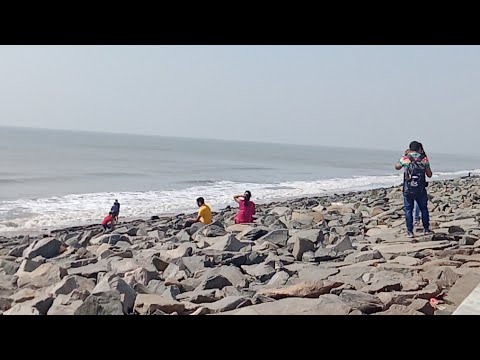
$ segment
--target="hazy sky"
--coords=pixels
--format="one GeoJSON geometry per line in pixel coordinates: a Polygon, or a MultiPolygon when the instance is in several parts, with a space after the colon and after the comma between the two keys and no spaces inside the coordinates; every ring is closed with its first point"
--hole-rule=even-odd
{"type": "Polygon", "coordinates": [[[0,46],[0,125],[118,132],[192,137],[392,149],[404,149],[412,139],[418,139],[423,142],[427,151],[446,151],[480,153],[477,143],[480,132],[480,47],[476,46],[0,46]]]}

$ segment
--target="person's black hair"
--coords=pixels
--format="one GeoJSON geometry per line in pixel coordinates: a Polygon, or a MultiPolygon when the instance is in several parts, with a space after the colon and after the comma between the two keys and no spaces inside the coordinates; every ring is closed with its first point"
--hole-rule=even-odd
{"type": "Polygon", "coordinates": [[[205,202],[203,197],[200,197],[196,199],[197,203],[198,205],[198,203],[202,204],[206,203],[205,202]]]}
{"type": "Polygon", "coordinates": [[[409,149],[412,151],[419,152],[422,148],[422,144],[417,141],[412,141],[409,146],[409,149]]]}
{"type": "Polygon", "coordinates": [[[113,212],[111,211],[110,210],[109,215],[113,215],[113,212]]]}
{"type": "Polygon", "coordinates": [[[423,155],[425,153],[423,148],[423,144],[419,142],[420,147],[420,151],[423,155]]]}
{"type": "Polygon", "coordinates": [[[248,191],[245,191],[244,195],[245,205],[248,205],[251,197],[251,192],[247,190],[248,191]]]}

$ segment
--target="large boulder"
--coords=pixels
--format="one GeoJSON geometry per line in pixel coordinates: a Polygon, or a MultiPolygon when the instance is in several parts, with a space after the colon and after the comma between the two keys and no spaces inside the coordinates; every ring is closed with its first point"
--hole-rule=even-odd
{"type": "Polygon", "coordinates": [[[18,275],[17,286],[22,287],[27,286],[35,288],[41,288],[56,284],[62,280],[67,274],[67,270],[56,265],[51,263],[46,263],[39,266],[38,268],[31,272],[24,272],[18,275]]]}
{"type": "Polygon", "coordinates": [[[260,241],[267,241],[282,247],[287,245],[287,243],[289,236],[288,230],[284,229],[279,229],[271,231],[258,239],[260,241]]]}
{"type": "Polygon", "coordinates": [[[199,305],[189,303],[185,302],[181,302],[169,299],[159,295],[139,294],[136,299],[135,304],[135,311],[140,314],[143,315],[153,314],[157,309],[161,311],[168,314],[175,313],[182,314],[195,311],[199,306],[199,305]]]}
{"type": "Polygon", "coordinates": [[[237,239],[235,235],[231,234],[219,238],[215,238],[215,242],[210,247],[206,248],[210,250],[224,251],[237,252],[244,248],[247,245],[237,239]]]}
{"type": "Polygon", "coordinates": [[[29,247],[25,249],[22,256],[28,259],[32,259],[38,256],[41,256],[45,258],[52,258],[59,255],[62,243],[60,240],[53,238],[44,238],[33,242],[29,247]]]}
{"type": "Polygon", "coordinates": [[[296,298],[287,298],[271,302],[267,302],[222,313],[225,315],[347,315],[351,310],[351,308],[340,300],[336,301],[322,299],[296,298]]]}
{"type": "Polygon", "coordinates": [[[326,281],[308,282],[304,282],[293,285],[283,287],[274,289],[264,289],[259,291],[258,294],[266,296],[275,299],[280,299],[290,297],[317,298],[321,295],[329,293],[333,289],[343,284],[339,282],[324,280],[326,281]]]}
{"type": "Polygon", "coordinates": [[[123,315],[123,306],[121,300],[120,293],[116,291],[106,291],[108,292],[103,292],[92,294],[86,298],[82,305],[81,305],[74,311],[74,315],[123,315]]]}
{"type": "Polygon", "coordinates": [[[0,271],[2,271],[7,275],[13,275],[17,272],[19,268],[19,264],[17,262],[1,259],[0,260],[0,271]]]}
{"type": "Polygon", "coordinates": [[[304,253],[315,250],[315,244],[311,241],[307,239],[301,238],[295,235],[294,236],[294,243],[292,253],[296,260],[301,261],[304,253]]]}
{"type": "Polygon", "coordinates": [[[76,289],[85,290],[91,293],[95,286],[95,282],[93,280],[85,278],[80,276],[74,275],[70,275],[65,277],[58,283],[54,287],[51,292],[54,296],[61,295],[68,295],[76,289]]]}
{"type": "Polygon", "coordinates": [[[340,295],[340,298],[350,305],[351,307],[359,310],[363,313],[369,314],[383,310],[384,306],[383,302],[376,296],[364,292],[353,290],[343,290],[340,295]]]}
{"type": "Polygon", "coordinates": [[[245,265],[241,266],[242,270],[243,270],[248,274],[255,277],[261,281],[261,282],[265,282],[269,280],[275,273],[276,271],[274,267],[269,264],[263,263],[259,263],[261,264],[253,265],[245,265]]]}
{"type": "Polygon", "coordinates": [[[99,282],[92,291],[92,295],[103,293],[111,292],[111,291],[119,293],[124,313],[128,314],[132,312],[135,301],[137,294],[135,290],[122,279],[118,276],[114,274],[105,274],[99,282]]]}

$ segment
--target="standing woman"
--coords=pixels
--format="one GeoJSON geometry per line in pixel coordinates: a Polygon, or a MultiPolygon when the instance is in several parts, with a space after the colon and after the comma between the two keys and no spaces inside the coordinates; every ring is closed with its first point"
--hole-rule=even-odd
{"type": "Polygon", "coordinates": [[[250,200],[251,196],[251,191],[245,191],[244,195],[238,195],[234,196],[234,200],[239,204],[239,211],[235,219],[235,224],[248,223],[253,223],[254,219],[252,218],[255,213],[255,204],[250,200]]]}
{"type": "MultiPolygon", "coordinates": [[[[419,225],[420,223],[421,217],[421,213],[417,202],[415,202],[414,211],[414,225],[419,225]]],[[[423,146],[420,142],[420,154],[424,157],[426,156],[425,152],[423,148],[423,146]]]]}

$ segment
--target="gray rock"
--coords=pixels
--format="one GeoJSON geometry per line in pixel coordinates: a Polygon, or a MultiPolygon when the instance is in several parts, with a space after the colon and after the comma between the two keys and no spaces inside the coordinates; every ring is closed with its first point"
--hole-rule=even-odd
{"type": "Polygon", "coordinates": [[[201,231],[202,234],[207,237],[217,237],[226,235],[227,233],[225,229],[221,223],[217,222],[215,222],[204,227],[201,231]]]}
{"type": "Polygon", "coordinates": [[[197,223],[192,224],[190,228],[186,229],[188,233],[192,236],[196,233],[201,229],[205,227],[206,226],[205,224],[201,222],[197,222],[197,223]]]}
{"type": "Polygon", "coordinates": [[[409,266],[414,266],[422,264],[420,263],[422,262],[418,259],[410,256],[398,256],[391,260],[391,262],[396,263],[400,263],[398,264],[409,266]]]}
{"type": "Polygon", "coordinates": [[[373,251],[364,251],[357,253],[353,253],[347,256],[345,259],[346,262],[351,261],[355,263],[374,260],[379,259],[383,259],[382,255],[379,251],[375,250],[371,250],[373,251]]]}
{"type": "Polygon", "coordinates": [[[275,301],[263,303],[223,313],[225,315],[347,315],[351,310],[352,308],[340,301],[336,302],[332,302],[332,300],[319,299],[295,298],[287,298],[275,301]]]}
{"type": "Polygon", "coordinates": [[[146,224],[141,224],[138,228],[136,236],[147,236],[148,234],[148,232],[146,224]]]}
{"type": "Polygon", "coordinates": [[[157,270],[160,271],[165,271],[169,264],[169,263],[163,260],[157,256],[153,256],[155,257],[152,257],[152,263],[157,270]]]}
{"type": "Polygon", "coordinates": [[[89,278],[97,278],[98,273],[104,273],[108,272],[108,265],[109,261],[105,260],[101,260],[96,263],[87,265],[81,267],[68,269],[68,274],[71,275],[78,275],[89,278]]]}
{"type": "Polygon", "coordinates": [[[86,299],[84,303],[77,308],[74,313],[76,315],[123,315],[123,307],[120,296],[120,293],[116,291],[106,291],[108,292],[103,292],[92,294],[86,299]]]}
{"type": "Polygon", "coordinates": [[[202,255],[197,255],[199,256],[194,256],[182,258],[182,262],[185,267],[189,272],[190,274],[194,274],[196,272],[205,268],[205,265],[207,261],[206,256],[202,255]]]}
{"type": "Polygon", "coordinates": [[[388,280],[381,280],[376,283],[367,286],[363,288],[362,289],[363,292],[371,293],[372,294],[376,293],[381,292],[400,291],[402,288],[401,281],[397,280],[390,280],[386,279],[388,280]]]}
{"type": "Polygon", "coordinates": [[[323,242],[324,240],[324,234],[322,230],[318,229],[307,229],[305,230],[293,230],[289,231],[289,235],[292,236],[296,235],[296,236],[300,238],[307,239],[315,243],[323,242]]]}
{"type": "Polygon", "coordinates": [[[274,207],[270,212],[273,214],[280,216],[282,216],[288,214],[292,212],[290,208],[286,207],[274,207]]]}
{"type": "MultiPolygon", "coordinates": [[[[28,306],[33,308],[37,310],[40,315],[46,315],[54,300],[52,296],[50,295],[42,295],[30,300],[29,300],[14,306],[19,306],[21,307],[28,306]]],[[[16,310],[11,310],[14,311],[16,310]]]]}
{"type": "Polygon", "coordinates": [[[49,263],[45,263],[40,266],[32,272],[24,272],[19,274],[17,281],[17,286],[20,287],[28,286],[34,288],[41,288],[56,284],[57,283],[62,280],[63,277],[67,275],[67,270],[56,265],[49,263]]]}
{"type": "Polygon", "coordinates": [[[326,281],[308,282],[303,282],[283,287],[275,288],[265,288],[259,291],[258,290],[258,294],[266,296],[275,299],[280,299],[288,297],[294,297],[317,298],[321,295],[329,293],[333,289],[343,284],[335,281],[324,280],[326,281]]]}
{"type": "Polygon", "coordinates": [[[339,256],[338,252],[335,251],[331,248],[327,248],[321,247],[316,250],[315,254],[315,258],[317,262],[332,260],[338,258],[339,256]]]}
{"type": "Polygon", "coordinates": [[[148,283],[147,288],[151,294],[156,294],[161,295],[166,289],[166,287],[163,281],[159,280],[152,280],[148,283]]]}
{"type": "Polygon", "coordinates": [[[259,279],[261,282],[265,282],[271,279],[276,272],[275,268],[270,265],[263,263],[256,265],[244,265],[240,267],[246,272],[246,273],[259,279]]]}
{"type": "Polygon", "coordinates": [[[272,278],[268,281],[267,285],[270,286],[281,286],[286,284],[290,277],[290,275],[285,271],[280,271],[276,273],[272,276],[272,278]]]}
{"type": "Polygon", "coordinates": [[[234,234],[230,234],[215,240],[215,243],[209,247],[208,248],[208,249],[221,251],[232,251],[237,252],[244,248],[247,245],[237,240],[237,239],[234,234]]]}
{"type": "Polygon", "coordinates": [[[267,241],[282,247],[286,246],[289,237],[288,230],[284,229],[279,229],[271,231],[258,239],[260,241],[267,241]]]}
{"type": "Polygon", "coordinates": [[[295,235],[294,234],[295,241],[294,239],[294,244],[292,253],[296,260],[297,260],[301,261],[302,259],[303,254],[308,251],[311,251],[315,249],[315,244],[309,240],[301,238],[295,235]]]}
{"type": "Polygon", "coordinates": [[[298,271],[298,275],[299,279],[303,281],[307,281],[314,282],[318,281],[325,280],[329,277],[335,275],[339,273],[339,269],[335,268],[321,268],[317,266],[313,267],[306,267],[298,271]]]}
{"type": "Polygon", "coordinates": [[[156,273],[156,268],[152,265],[149,264],[145,261],[139,259],[129,258],[113,258],[108,264],[108,269],[113,272],[121,276],[128,272],[133,271],[141,267],[143,267],[151,272],[156,273]]]}
{"type": "Polygon", "coordinates": [[[133,228],[129,228],[127,232],[127,235],[132,236],[137,236],[137,233],[139,229],[137,228],[139,227],[131,227],[133,228]]]}
{"type": "Polygon", "coordinates": [[[136,284],[140,284],[146,286],[150,281],[155,279],[159,279],[159,274],[155,271],[149,270],[143,267],[140,267],[132,271],[124,273],[124,279],[130,286],[134,287],[136,284]]]}
{"type": "Polygon", "coordinates": [[[195,278],[188,278],[186,279],[181,281],[180,284],[182,287],[184,291],[193,291],[201,284],[202,280],[203,279],[195,278]]]}
{"type": "Polygon", "coordinates": [[[427,300],[423,299],[414,299],[410,305],[408,307],[414,311],[417,311],[422,313],[426,315],[434,315],[434,310],[430,304],[431,303],[427,300]]]}
{"type": "Polygon", "coordinates": [[[149,231],[147,234],[147,236],[153,238],[157,240],[161,240],[165,238],[165,232],[161,230],[152,230],[154,231],[149,231]]]}
{"type": "Polygon", "coordinates": [[[204,275],[204,278],[214,275],[221,275],[227,279],[234,286],[239,288],[243,288],[248,286],[248,282],[241,270],[234,266],[221,266],[217,268],[212,268],[207,270],[204,275]]]}
{"type": "Polygon", "coordinates": [[[100,233],[100,230],[89,230],[84,232],[79,236],[78,241],[78,245],[83,246],[81,247],[86,247],[89,243],[92,238],[99,233],[100,233]]]}
{"type": "Polygon", "coordinates": [[[201,304],[208,309],[210,313],[219,313],[236,309],[253,304],[250,299],[244,296],[228,296],[212,303],[201,304]]]}
{"type": "Polygon", "coordinates": [[[60,251],[60,248],[62,243],[60,240],[53,238],[43,238],[43,239],[35,241],[27,248],[24,250],[23,257],[28,259],[32,259],[38,256],[41,256],[45,258],[52,258],[58,255],[60,251]]]}
{"type": "Polygon", "coordinates": [[[15,247],[12,249],[7,253],[9,256],[22,257],[23,255],[24,250],[29,247],[29,244],[23,244],[25,245],[20,245],[15,247]]]}
{"type": "Polygon", "coordinates": [[[13,301],[12,299],[0,297],[0,311],[6,311],[11,308],[13,301]]]}
{"type": "Polygon", "coordinates": [[[461,236],[463,237],[459,240],[459,245],[474,245],[477,240],[478,240],[477,238],[466,235],[465,236],[461,236]]]}
{"type": "Polygon", "coordinates": [[[195,291],[191,291],[187,292],[177,295],[176,299],[182,301],[186,301],[197,304],[204,303],[208,303],[217,301],[220,297],[220,293],[218,289],[209,289],[207,290],[195,291]]]}
{"type": "Polygon", "coordinates": [[[473,272],[469,272],[464,275],[459,279],[455,283],[448,292],[444,299],[447,302],[453,304],[457,306],[471,293],[480,282],[480,275],[473,272]]]}
{"type": "Polygon", "coordinates": [[[0,270],[3,270],[6,275],[14,275],[18,270],[20,265],[19,264],[15,262],[2,259],[0,259],[0,270]]]}
{"type": "Polygon", "coordinates": [[[70,275],[65,277],[58,283],[55,286],[50,293],[56,296],[61,294],[64,295],[68,295],[76,289],[86,290],[90,293],[94,289],[95,285],[94,281],[90,279],[85,278],[75,275],[70,275]]]}
{"type": "Polygon", "coordinates": [[[238,239],[243,240],[255,241],[256,240],[269,233],[269,232],[268,228],[260,227],[254,227],[245,230],[238,234],[238,239]]]}
{"type": "Polygon", "coordinates": [[[168,314],[176,313],[181,314],[187,313],[190,311],[194,311],[199,308],[199,305],[172,300],[160,295],[139,294],[136,299],[135,304],[135,311],[140,314],[143,315],[153,314],[158,310],[168,314]]]}
{"type": "Polygon", "coordinates": [[[162,296],[168,299],[176,301],[177,300],[177,296],[181,294],[181,290],[180,290],[179,286],[175,285],[169,285],[171,286],[167,286],[166,290],[162,293],[162,296]]]}
{"type": "Polygon", "coordinates": [[[305,262],[314,262],[316,261],[315,252],[313,251],[308,251],[304,253],[303,253],[302,257],[302,261],[305,262]]]}
{"type": "Polygon", "coordinates": [[[343,290],[339,297],[343,300],[353,308],[360,310],[363,313],[370,314],[375,312],[382,311],[384,306],[383,302],[376,296],[365,293],[360,291],[352,290],[343,290]]]}
{"type": "Polygon", "coordinates": [[[332,248],[333,251],[338,253],[354,249],[350,240],[349,236],[344,236],[339,242],[335,244],[332,248]]]}
{"type": "Polygon", "coordinates": [[[423,313],[416,311],[412,309],[407,306],[403,305],[393,304],[388,310],[375,313],[375,314],[372,315],[423,315],[423,313]]]}
{"type": "Polygon", "coordinates": [[[91,244],[102,244],[104,243],[112,245],[120,245],[117,243],[121,242],[124,242],[130,244],[128,245],[132,245],[132,243],[129,237],[125,235],[117,234],[112,234],[105,234],[92,238],[90,241],[91,244]]]}
{"type": "MultiPolygon", "coordinates": [[[[253,252],[248,252],[236,254],[230,258],[223,260],[222,263],[224,265],[233,265],[237,267],[239,267],[243,265],[251,265],[258,264],[266,260],[266,255],[255,251],[251,251],[253,252]]],[[[210,266],[210,261],[209,264],[210,266]]]]}
{"type": "Polygon", "coordinates": [[[36,309],[30,306],[22,304],[18,304],[3,313],[2,315],[40,315],[39,311],[36,309]]]}
{"type": "Polygon", "coordinates": [[[84,301],[88,296],[89,294],[78,292],[78,290],[74,290],[73,292],[67,295],[58,295],[54,300],[50,308],[47,313],[47,315],[74,315],[75,311],[82,305],[84,301]]]}
{"type": "Polygon", "coordinates": [[[135,290],[129,285],[125,281],[115,274],[106,274],[98,283],[92,291],[92,295],[113,292],[120,294],[120,299],[122,304],[123,312],[127,314],[132,312],[135,301],[137,294],[135,290]]]}
{"type": "Polygon", "coordinates": [[[196,289],[197,290],[219,289],[221,289],[226,286],[231,286],[232,284],[227,278],[221,275],[210,275],[204,279],[196,289]]]}

